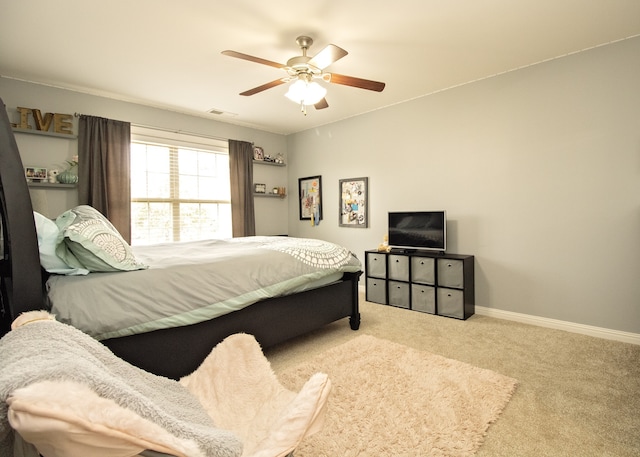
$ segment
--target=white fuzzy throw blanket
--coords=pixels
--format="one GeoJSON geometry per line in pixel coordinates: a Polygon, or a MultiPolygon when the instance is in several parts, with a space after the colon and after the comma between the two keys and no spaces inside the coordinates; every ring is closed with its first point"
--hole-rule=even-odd
{"type": "Polygon", "coordinates": [[[7,419],[7,400],[16,389],[27,388],[51,381],[63,383],[70,382],[84,386],[102,398],[117,404],[156,424],[183,442],[192,442],[198,450],[193,454],[215,457],[234,457],[242,454],[242,444],[235,434],[214,427],[212,420],[200,403],[188,390],[177,382],[150,374],[119,359],[103,345],[71,326],[44,318],[35,322],[20,326],[4,336],[0,341],[0,456],[13,456],[14,432],[7,419]]]}

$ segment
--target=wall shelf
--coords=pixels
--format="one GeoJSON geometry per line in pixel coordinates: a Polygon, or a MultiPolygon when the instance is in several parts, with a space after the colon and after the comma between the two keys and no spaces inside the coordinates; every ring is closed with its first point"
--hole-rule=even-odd
{"type": "Polygon", "coordinates": [[[254,193],[254,197],[264,197],[279,198],[283,199],[287,196],[285,195],[276,194],[270,193],[254,193]]]}
{"type": "Polygon", "coordinates": [[[71,189],[77,187],[77,184],[50,183],[48,182],[27,182],[27,183],[29,187],[38,188],[64,189],[71,189]]]}
{"type": "Polygon", "coordinates": [[[16,133],[20,133],[37,135],[53,137],[60,138],[70,139],[74,140],[78,137],[74,135],[64,134],[53,132],[45,131],[34,129],[27,129],[12,127],[12,131],[16,133]]]}
{"type": "Polygon", "coordinates": [[[254,165],[255,164],[264,165],[277,166],[281,167],[285,167],[287,165],[284,163],[279,163],[261,160],[253,160],[254,165]]]}

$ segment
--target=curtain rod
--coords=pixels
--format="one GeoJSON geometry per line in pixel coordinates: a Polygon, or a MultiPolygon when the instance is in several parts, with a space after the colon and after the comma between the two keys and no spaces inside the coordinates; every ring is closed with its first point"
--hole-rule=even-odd
{"type": "Polygon", "coordinates": [[[200,133],[187,131],[183,130],[166,128],[134,123],[131,123],[131,126],[150,129],[160,131],[172,133],[182,134],[199,137],[210,139],[218,140],[227,142],[229,139],[227,138],[200,133]]]}
{"type": "MultiPolygon", "coordinates": [[[[222,137],[187,131],[160,127],[142,124],[134,123],[129,124],[134,127],[146,128],[165,132],[182,134],[216,140],[228,142],[229,138],[222,137]]],[[[83,115],[82,113],[75,112],[73,117],[79,117],[83,115]]]]}

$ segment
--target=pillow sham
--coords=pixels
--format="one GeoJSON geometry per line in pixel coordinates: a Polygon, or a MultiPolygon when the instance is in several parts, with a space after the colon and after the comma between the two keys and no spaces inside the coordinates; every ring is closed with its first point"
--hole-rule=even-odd
{"type": "Polygon", "coordinates": [[[89,273],[88,269],[80,268],[72,268],[59,257],[56,253],[56,247],[62,240],[62,236],[55,222],[43,215],[34,211],[34,220],[36,228],[39,251],[40,262],[42,267],[49,273],[68,275],[85,275],[89,273]]]}
{"type": "Polygon", "coordinates": [[[129,271],[149,268],[148,266],[136,259],[130,246],[106,217],[93,207],[86,205],[80,205],[65,212],[58,217],[55,222],[63,237],[64,242],[59,244],[56,249],[56,254],[71,266],[82,268],[95,272],[129,271]]]}

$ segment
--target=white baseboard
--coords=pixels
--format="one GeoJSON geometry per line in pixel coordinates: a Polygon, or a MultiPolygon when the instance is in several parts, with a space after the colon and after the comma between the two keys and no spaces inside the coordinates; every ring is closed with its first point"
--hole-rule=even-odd
{"type": "Polygon", "coordinates": [[[519,322],[538,326],[566,331],[616,341],[638,345],[640,345],[640,334],[632,333],[570,322],[518,313],[490,308],[479,306],[475,306],[475,310],[476,314],[491,317],[519,322]]]}
{"type": "MultiPolygon", "coordinates": [[[[513,312],[479,306],[475,305],[475,310],[476,314],[500,319],[509,320],[542,327],[560,330],[616,341],[638,345],[640,345],[640,334],[609,329],[553,319],[513,312]]],[[[365,295],[365,285],[359,285],[359,291],[365,295]]]]}

